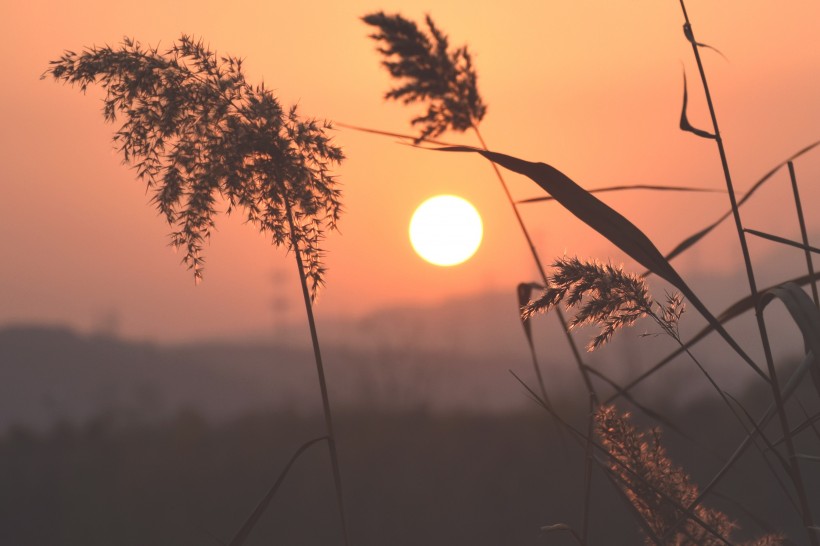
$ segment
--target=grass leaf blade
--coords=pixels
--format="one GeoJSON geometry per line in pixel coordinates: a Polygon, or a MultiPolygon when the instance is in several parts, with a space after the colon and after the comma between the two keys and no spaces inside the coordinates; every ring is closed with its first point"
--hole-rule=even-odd
{"type": "MultiPolygon", "coordinates": [[[[803,244],[807,247],[809,246],[807,230],[795,171],[793,161],[788,161],[788,167],[799,225],[803,244]]],[[[813,282],[811,285],[813,298],[816,306],[820,309],[820,293],[818,292],[817,283],[813,282]]],[[[804,253],[809,274],[814,274],[814,268],[812,258],[809,251],[807,249],[804,253]]]]}
{"type": "Polygon", "coordinates": [[[710,49],[715,52],[728,61],[728,59],[721,51],[714,47],[710,45],[700,42],[696,41],[690,23],[685,23],[683,27],[685,38],[692,44],[701,48],[710,49]]]}
{"type": "Polygon", "coordinates": [[[768,240],[801,249],[809,252],[820,253],[820,249],[812,246],[774,235],[747,228],[743,230],[752,235],[768,240]]]}
{"type": "Polygon", "coordinates": [[[716,137],[713,133],[693,127],[688,120],[687,114],[688,96],[687,83],[685,70],[683,73],[683,95],[682,108],[680,122],[680,129],[689,132],[706,139],[715,139],[716,137]]]}
{"type": "Polygon", "coordinates": [[[769,290],[763,294],[760,308],[764,308],[776,298],[783,302],[792,318],[802,333],[807,356],[809,352],[813,353],[813,365],[810,370],[816,391],[820,394],[820,313],[809,296],[798,285],[791,283],[786,283],[769,290]]]}
{"type": "Polygon", "coordinates": [[[242,546],[282,484],[290,469],[299,457],[311,446],[323,440],[328,440],[329,436],[322,436],[309,441],[300,446],[282,471],[274,484],[265,496],[259,503],[237,534],[230,543],[229,546],[242,546]]]}
{"type": "MultiPolygon", "coordinates": [[[[663,367],[714,331],[713,325],[709,324],[697,333],[680,347],[629,383],[621,388],[627,392],[658,371],[663,367]]],[[[754,308],[754,301],[751,296],[747,296],[727,307],[717,318],[720,323],[724,324],[750,310],[754,308]]],[[[801,286],[820,279],[820,271],[812,275],[805,275],[792,279],[788,282],[801,286]]],[[[605,404],[611,403],[621,395],[616,393],[606,400],[605,404]]],[[[761,292],[765,292],[775,287],[769,287],[761,292]]]]}
{"type": "MultiPolygon", "coordinates": [[[[772,177],[775,173],[789,162],[807,153],[820,145],[820,140],[818,140],[800,150],[785,160],[778,164],[757,181],[751,187],[738,201],[738,206],[742,206],[760,187],[772,177]]],[[[725,213],[716,221],[685,239],[666,255],[667,260],[671,260],[693,246],[724,221],[732,215],[732,210],[725,213]]]]}
{"type": "MultiPolygon", "coordinates": [[[[660,191],[692,192],[715,193],[726,193],[721,190],[684,186],[667,186],[655,185],[638,184],[634,185],[619,185],[586,190],[590,193],[601,193],[617,191],[641,190],[660,191]]],[[[543,196],[517,201],[518,204],[548,201],[554,200],[553,196],[543,196]]]]}
{"type": "Polygon", "coordinates": [[[548,164],[530,162],[512,156],[470,147],[459,146],[438,148],[439,151],[478,153],[489,160],[517,173],[527,176],[553,197],[571,213],[607,239],[637,262],[677,288],[738,354],[762,377],[768,382],[768,378],[728,333],[700,300],[646,235],[626,218],[581,187],[562,172],[548,164]]]}

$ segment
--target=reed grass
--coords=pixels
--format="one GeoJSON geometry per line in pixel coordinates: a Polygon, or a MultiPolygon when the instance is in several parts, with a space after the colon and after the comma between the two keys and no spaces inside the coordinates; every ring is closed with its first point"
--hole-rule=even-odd
{"type": "MultiPolygon", "coordinates": [[[[363,16],[363,22],[379,29],[369,37],[384,45],[377,50],[385,57],[382,64],[400,84],[385,94],[386,99],[402,100],[405,104],[420,102],[427,106],[427,114],[410,120],[412,125],[422,125],[422,132],[412,141],[417,144],[450,130],[461,132],[472,129],[484,151],[489,150],[478,126],[488,110],[477,88],[478,77],[472,63],[472,56],[465,45],[450,52],[448,37],[440,31],[429,15],[424,18],[430,34],[421,31],[416,24],[398,14],[388,15],[381,11],[363,16]]],[[[492,168],[508,202],[542,281],[547,283],[547,276],[541,259],[516,203],[498,166],[491,161],[492,168]]],[[[556,314],[589,397],[589,430],[593,429],[592,412],[597,405],[599,398],[576,343],[571,334],[566,320],[560,310],[556,314]]],[[[585,446],[585,497],[581,541],[586,543],[591,492],[592,446],[585,446]]],[[[534,345],[530,341],[529,346],[535,371],[542,397],[545,401],[549,399],[534,345]]]]}
{"type": "MultiPolygon", "coordinates": [[[[587,191],[557,169],[542,163],[533,163],[490,151],[477,127],[486,110],[477,92],[475,75],[469,62],[462,67],[462,81],[469,82],[470,94],[459,93],[457,55],[446,59],[447,39],[427,16],[431,37],[426,36],[411,21],[381,13],[366,16],[364,20],[382,31],[370,37],[389,45],[378,50],[387,58],[383,63],[394,77],[403,80],[403,84],[387,93],[386,98],[428,103],[428,115],[413,119],[413,124],[425,124],[421,134],[413,139],[416,144],[450,129],[461,131],[473,127],[481,147],[445,146],[440,150],[455,152],[476,152],[490,160],[518,222],[545,285],[545,293],[523,307],[522,317],[541,392],[537,398],[550,408],[534,349],[529,320],[535,312],[553,309],[560,314],[559,302],[566,298],[567,307],[580,306],[575,318],[568,322],[559,314],[559,319],[572,347],[574,343],[568,331],[580,325],[597,324],[602,330],[588,345],[588,350],[597,349],[607,342],[616,331],[644,317],[650,317],[681,346],[674,354],[687,353],[745,429],[749,443],[753,442],[755,431],[748,429],[727,395],[690,351],[691,345],[715,330],[756,373],[771,385],[787,445],[791,440],[760,307],[760,301],[750,260],[738,209],[782,164],[762,178],[738,201],[735,196],[724,148],[697,48],[717,49],[695,40],[682,0],[685,20],[685,37],[692,43],[713,122],[714,133],[693,127],[687,116],[688,90],[684,73],[684,90],[680,129],[717,142],[731,205],[730,211],[716,222],[688,238],[664,257],[647,236],[625,218],[591,195],[598,192],[640,189],[694,191],[698,188],[665,188],[651,185],[615,186],[587,191]],[[642,279],[612,266],[564,259],[552,264],[556,272],[549,278],[516,206],[520,203],[555,200],[646,268],[679,289],[682,295],[669,296],[665,305],[655,306],[642,279]],[[670,264],[671,259],[693,246],[730,215],[734,217],[740,238],[752,295],[735,304],[719,317],[715,317],[670,264]],[[755,309],[767,359],[767,374],[758,366],[723,327],[723,323],[750,309],[755,309]],[[549,196],[517,202],[512,198],[498,165],[529,177],[547,192],[549,196]],[[695,339],[684,344],[676,326],[683,311],[683,295],[710,323],[695,339]],[[452,116],[438,116],[447,104],[455,105],[452,116]],[[465,112],[478,112],[477,104],[481,105],[479,113],[470,118],[465,112]],[[461,123],[448,123],[457,118],[461,123]]],[[[667,543],[675,533],[692,534],[679,528],[695,520],[701,499],[689,494],[691,504],[680,519],[670,518],[665,532],[652,531],[651,525],[644,525],[644,531],[657,543],[667,543]]],[[[582,544],[587,544],[592,458],[592,421],[590,417],[586,440],[585,499],[581,533],[572,535],[582,544]]],[[[801,510],[810,528],[807,503],[795,462],[784,465],[801,497],[801,510]]],[[[588,376],[592,369],[585,365],[576,351],[576,362],[590,394],[590,410],[598,406],[597,395],[588,376]]],[[[719,543],[725,543],[731,527],[723,514],[712,522],[719,528],[708,530],[719,543]]],[[[532,283],[519,284],[519,298],[532,289],[532,283]]],[[[624,389],[609,381],[620,395],[627,395],[634,382],[624,389]]],[[[798,152],[789,161],[818,146],[818,141],[798,152]]],[[[404,137],[393,133],[355,127],[369,132],[404,137]]],[[[764,538],[755,544],[778,543],[774,538],[764,538]]],[[[804,234],[804,244],[787,242],[811,251],[804,234]]],[[[710,543],[703,536],[689,543],[710,543]]],[[[715,513],[701,510],[701,515],[712,517],[715,513]]],[[[809,280],[814,276],[809,260],[809,280]]],[[[458,50],[458,55],[467,53],[465,47],[458,50]]]]}
{"type": "MultiPolygon", "coordinates": [[[[806,262],[809,275],[814,275],[814,269],[812,257],[810,251],[820,252],[820,250],[813,250],[809,243],[805,220],[793,161],[788,161],[788,167],[795,203],[796,212],[800,228],[803,246],[805,251],[806,262]]],[[[815,305],[820,309],[820,295],[818,295],[818,289],[816,280],[811,283],[812,293],[815,305]]]]}
{"type": "MultiPolygon", "coordinates": [[[[177,229],[171,234],[171,245],[186,248],[183,260],[199,282],[204,268],[203,245],[215,224],[217,198],[228,202],[228,213],[237,208],[276,245],[294,253],[302,289],[317,371],[343,541],[349,545],[348,531],[332,414],[312,305],[325,277],[322,243],[326,231],[335,229],[341,212],[341,193],[331,169],[341,163],[345,156],[327,134],[330,124],[300,117],[295,106],[285,110],[270,90],[247,83],[240,58],[216,55],[201,42],[185,34],[165,52],[126,38],[120,48],[91,47],[78,54],[68,50],[42,74],[85,90],[91,85],[100,85],[106,92],[103,109],[106,122],[124,119],[114,138],[118,150],[152,191],[154,203],[170,225],[177,229]]],[[[242,542],[258,520],[258,509],[234,540],[234,545],[242,542]]],[[[277,483],[283,479],[292,460],[277,483]]]]}
{"type": "MultiPolygon", "coordinates": [[[[543,526],[543,533],[565,532],[581,546],[589,543],[594,467],[612,484],[643,531],[647,544],[690,546],[730,545],[737,526],[726,514],[703,503],[751,445],[755,445],[789,500],[790,491],[767,456],[771,454],[788,477],[810,544],[820,546],[800,461],[816,462],[817,455],[797,452],[793,438],[813,426],[819,418],[804,411],[805,421],[792,427],[785,407],[808,375],[820,394],[820,301],[811,254],[819,250],[809,244],[793,161],[819,145],[813,142],[774,168],[738,199],[699,49],[719,50],[696,40],[683,0],[679,0],[684,19],[684,35],[692,47],[712,123],[711,131],[694,127],[688,117],[689,88],[684,74],[680,129],[716,143],[730,203],[729,212],[663,254],[643,231],[592,194],[610,191],[715,191],[701,188],[642,185],[619,185],[587,190],[555,167],[491,151],[478,128],[488,109],[478,90],[478,76],[467,46],[451,49],[448,38],[427,15],[425,31],[404,17],[377,12],[362,18],[373,27],[385,68],[401,83],[384,95],[389,99],[426,105],[426,112],[410,121],[421,132],[414,136],[349,126],[360,130],[440,146],[438,150],[455,153],[476,153],[490,161],[543,283],[521,283],[517,288],[521,317],[538,384],[538,393],[512,374],[584,452],[583,501],[580,530],[562,523],[543,526]],[[696,443],[684,430],[634,399],[629,391],[681,353],[687,353],[743,427],[746,436],[704,489],[668,457],[658,428],[643,433],[630,423],[630,415],[607,404],[622,396],[658,422],[696,443]],[[734,219],[750,293],[716,317],[670,263],[730,217],[734,219]],[[644,275],[631,274],[612,264],[564,257],[555,261],[548,275],[519,209],[519,204],[554,200],[648,270],[644,275]],[[617,332],[647,318],[680,346],[668,357],[623,387],[585,363],[570,331],[589,324],[600,328],[586,348],[590,351],[602,348],[617,332]],[[556,313],[587,392],[589,412],[584,433],[564,420],[550,403],[532,335],[531,317],[546,311],[556,313]],[[689,348],[714,331],[769,385],[772,405],[757,419],[717,383],[689,348]],[[801,242],[744,227],[739,208],[784,165],[788,167],[801,235],[801,242]],[[752,235],[803,250],[809,274],[759,291],[746,237],[752,235]],[[805,357],[783,387],[777,375],[764,316],[766,306],[781,300],[804,337],[805,357]],[[765,373],[724,327],[728,321],[754,310],[766,364],[765,373]],[[548,195],[516,202],[500,167],[528,177],[548,195]],[[684,342],[678,328],[687,302],[709,322],[698,334],[684,342]],[[652,298],[644,278],[654,274],[679,290],[660,303],[652,298]],[[447,131],[473,131],[480,147],[457,146],[437,139],[447,131]],[[592,377],[606,383],[616,392],[602,405],[592,377]],[[771,441],[764,427],[777,416],[782,437],[771,441]],[[570,321],[562,314],[561,305],[576,312],[570,321]],[[813,299],[800,287],[810,283],[813,299]],[[538,297],[530,298],[535,288],[544,289],[538,297]]],[[[115,137],[116,147],[153,193],[153,202],[173,228],[172,245],[186,249],[183,261],[199,282],[204,268],[203,247],[214,225],[219,197],[228,202],[228,211],[238,209],[277,245],[294,253],[314,352],[327,435],[302,444],[231,542],[231,546],[243,545],[298,457],[313,444],[327,440],[344,544],[350,543],[331,407],[313,309],[315,297],[324,280],[322,240],[326,231],[335,229],[341,210],[341,194],[332,171],[345,157],[326,132],[330,125],[302,118],[293,107],[286,111],[264,86],[251,86],[245,79],[240,59],[218,56],[190,37],[184,36],[164,53],[126,38],[121,48],[90,48],[79,54],[68,51],[43,74],[82,89],[98,84],[106,90],[103,112],[107,122],[125,118],[115,137]]],[[[771,546],[784,544],[785,538],[772,532],[744,545],[771,546]]]]}
{"type": "MultiPolygon", "coordinates": [[[[799,281],[814,285],[815,277],[809,252],[816,250],[808,244],[793,168],[792,160],[816,147],[820,142],[811,144],[765,175],[740,200],[736,198],[723,142],[698,48],[717,49],[696,40],[684,4],[680,1],[685,20],[684,33],[693,48],[712,121],[713,133],[691,125],[687,114],[688,90],[685,71],[680,129],[717,143],[731,208],[729,212],[714,223],[686,239],[665,256],[658,251],[648,237],[621,215],[593,197],[592,193],[640,188],[625,186],[600,188],[594,192],[585,190],[558,170],[542,163],[533,163],[490,151],[478,129],[479,116],[472,125],[482,147],[447,146],[438,149],[453,152],[477,152],[491,161],[514,212],[545,284],[544,294],[524,306],[522,317],[531,351],[534,355],[528,319],[536,312],[553,309],[560,312],[559,301],[566,299],[567,307],[579,306],[575,318],[568,322],[559,315],[565,331],[584,324],[596,324],[602,329],[587,347],[592,351],[606,343],[616,331],[644,317],[650,317],[681,346],[674,354],[687,352],[747,432],[743,450],[760,436],[769,451],[775,448],[762,434],[759,426],[775,413],[779,416],[789,459],[780,458],[781,465],[789,475],[799,499],[799,507],[812,544],[816,544],[808,501],[791,439],[784,403],[809,368],[804,365],[792,378],[783,393],[776,374],[762,311],[764,298],[795,296],[800,289],[790,290],[777,285],[764,293],[758,291],[745,236],[750,233],[804,249],[810,274],[799,281]],[[557,260],[553,265],[556,272],[549,279],[497,165],[528,176],[548,193],[547,197],[529,199],[522,202],[555,200],[654,274],[671,283],[710,323],[694,340],[683,342],[676,326],[684,307],[681,295],[670,296],[665,305],[655,307],[641,278],[609,265],[582,263],[576,259],[557,260]],[[734,217],[752,295],[732,305],[719,317],[714,316],[669,263],[673,258],[693,246],[729,216],[734,217]],[[754,371],[770,385],[774,401],[773,408],[759,424],[752,420],[753,428],[747,428],[731,400],[689,350],[692,345],[715,330],[754,371]],[[789,164],[803,239],[800,243],[743,228],[738,208],[784,164],[789,164]],[[749,310],[754,310],[767,364],[766,373],[750,358],[723,326],[725,322],[749,310]]],[[[700,503],[717,481],[718,476],[700,495],[692,485],[688,485],[678,504],[687,506],[685,511],[665,520],[663,528],[646,521],[643,526],[651,543],[725,544],[733,526],[725,515],[701,508],[700,503]],[[699,515],[701,520],[699,536],[689,528],[699,515]],[[704,528],[710,536],[702,535],[704,528]]],[[[386,98],[399,98],[408,87],[424,88],[425,78],[439,84],[446,79],[439,70],[434,78],[429,71],[400,70],[412,64],[384,25],[386,15],[378,13],[379,21],[364,19],[369,23],[381,27],[383,33],[371,36],[393,46],[379,50],[388,57],[395,55],[405,63],[384,61],[394,78],[410,78],[411,82],[388,93],[386,98]]],[[[590,468],[587,464],[585,506],[581,534],[572,534],[582,545],[587,543],[590,468]]],[[[806,336],[820,336],[820,331],[792,310],[793,317],[806,336]]],[[[430,135],[437,136],[449,128],[445,123],[432,130],[428,127],[414,140],[417,144],[430,135]]],[[[670,467],[660,450],[660,443],[656,440],[654,449],[656,466],[670,467]]],[[[577,362],[590,392],[595,394],[588,375],[590,370],[578,357],[577,362]]],[[[677,470],[662,473],[665,477],[683,483],[689,478],[677,470]]],[[[638,511],[644,519],[658,516],[662,509],[657,507],[638,511]]],[[[751,544],[780,544],[780,539],[771,534],[751,544]]],[[[427,21],[433,37],[441,44],[441,35],[428,16],[427,21]]],[[[592,430],[585,434],[587,461],[591,461],[590,453],[592,430]]],[[[551,411],[536,363],[537,376],[543,393],[539,397],[551,411]]],[[[624,477],[615,476],[615,482],[633,493],[624,477]]],[[[416,44],[415,54],[432,45],[430,40],[416,44]]],[[[637,383],[633,382],[623,390],[613,385],[621,396],[637,383]]],[[[404,101],[427,100],[429,95],[418,95],[404,101]]],[[[635,442],[646,445],[641,436],[632,430],[635,442]]],[[[436,52],[446,51],[446,37],[436,52]]],[[[733,457],[724,468],[729,470],[737,459],[733,457]]],[[[807,362],[820,351],[815,350],[807,354],[807,362]]],[[[419,33],[412,23],[395,16],[419,33]]],[[[464,123],[454,129],[464,131],[469,125],[464,123]]],[[[629,499],[634,506],[639,499],[633,494],[629,499]]],[[[563,524],[548,530],[568,530],[563,524]]],[[[800,310],[804,310],[805,301],[798,298],[800,310]]],[[[438,85],[442,89],[454,90],[455,86],[438,85]]],[[[609,437],[610,456],[615,445],[609,437]]],[[[424,121],[431,120],[432,105],[424,121]]],[[[642,377],[647,377],[657,370],[658,366],[642,377]]],[[[640,189],[659,189],[654,186],[644,186],[640,189]]],[[[592,404],[597,407],[597,399],[591,397],[592,404]]],[[[469,80],[475,86],[475,74],[469,80]]],[[[674,188],[691,192],[692,188],[674,188]]]]}
{"type": "MultiPolygon", "coordinates": [[[[771,390],[784,436],[789,461],[785,468],[791,479],[798,496],[802,515],[810,543],[814,546],[820,545],[820,539],[814,529],[814,521],[795,448],[790,433],[791,429],[783,401],[778,377],[776,372],[769,337],[759,300],[754,309],[764,353],[771,390]]],[[[735,193],[727,157],[705,71],[699,51],[700,46],[695,36],[686,8],[684,0],[680,0],[680,5],[685,22],[683,27],[685,36],[691,44],[709,111],[713,130],[713,137],[716,143],[721,162],[746,271],[751,295],[754,300],[758,300],[760,296],[758,290],[753,267],[735,193]]]]}

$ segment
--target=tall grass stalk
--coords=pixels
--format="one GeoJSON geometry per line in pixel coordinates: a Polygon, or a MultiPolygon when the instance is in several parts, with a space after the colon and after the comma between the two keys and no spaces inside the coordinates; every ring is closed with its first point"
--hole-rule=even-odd
{"type": "MultiPolygon", "coordinates": [[[[385,44],[377,50],[384,56],[383,65],[391,75],[403,83],[385,94],[385,99],[400,100],[406,103],[421,102],[428,107],[427,113],[413,119],[412,124],[422,127],[421,134],[414,139],[416,143],[437,141],[431,140],[448,130],[463,132],[468,129],[473,129],[483,149],[489,150],[478,127],[487,110],[477,88],[477,74],[472,64],[472,57],[466,45],[451,51],[448,38],[435,24],[429,15],[425,19],[430,34],[422,31],[415,23],[397,14],[387,15],[383,11],[365,15],[361,20],[378,29],[370,38],[385,44]]],[[[510,205],[540,276],[545,283],[547,278],[543,265],[517,206],[497,165],[491,162],[492,167],[510,205]]],[[[562,320],[562,326],[587,389],[596,400],[597,396],[588,374],[584,369],[580,353],[566,326],[566,322],[562,320]]],[[[545,387],[542,381],[539,386],[544,393],[545,387]]],[[[543,377],[539,370],[536,376],[543,377]]],[[[386,132],[368,130],[382,134],[386,132]]]]}
{"type": "MultiPolygon", "coordinates": [[[[271,236],[273,244],[292,250],[295,254],[317,368],[338,508],[345,545],[349,544],[337,450],[331,410],[312,304],[324,278],[322,241],[326,230],[334,230],[341,211],[340,191],[330,169],[344,160],[344,155],[325,132],[331,125],[300,117],[295,106],[285,110],[270,90],[246,82],[241,59],[229,56],[219,57],[200,41],[184,35],[165,52],[126,38],[120,49],[91,47],[78,54],[67,50],[60,59],[52,62],[45,74],[84,90],[90,85],[98,84],[106,90],[103,112],[107,121],[125,118],[114,139],[126,162],[131,164],[153,193],[153,201],[173,228],[172,245],[187,249],[183,260],[198,281],[202,278],[204,242],[211,236],[218,197],[228,202],[228,211],[239,208],[260,231],[271,236]]],[[[246,536],[253,527],[253,522],[242,529],[246,536]]]]}
{"type": "MultiPolygon", "coordinates": [[[[612,408],[601,406],[595,416],[599,428],[598,432],[607,445],[601,445],[566,421],[544,402],[523,380],[510,370],[511,374],[543,409],[552,414],[579,444],[587,442],[606,459],[594,457],[594,461],[613,485],[623,501],[646,534],[647,542],[662,546],[673,544],[684,546],[699,546],[721,544],[732,546],[727,537],[736,527],[725,515],[718,511],[698,506],[690,508],[687,500],[697,494],[697,488],[682,469],[675,467],[667,457],[659,441],[658,431],[652,431],[653,442],[643,442],[644,434],[628,424],[628,415],[617,416],[612,408]],[[665,542],[658,532],[658,525],[651,525],[649,519],[657,521],[662,518],[660,524],[665,537],[670,527],[675,528],[682,522],[687,522],[686,531],[673,542],[665,542]],[[603,427],[602,418],[607,415],[613,416],[623,424],[618,427],[603,427]],[[622,445],[629,444],[633,449],[613,449],[608,438],[622,445]],[[674,519],[678,514],[682,515],[680,519],[674,519]]],[[[777,546],[781,543],[779,537],[771,534],[749,543],[745,546],[777,546]]]]}
{"type": "MultiPolygon", "coordinates": [[[[327,437],[337,502],[344,542],[346,546],[350,544],[344,501],[340,468],[338,457],[335,432],[333,424],[331,407],[321,354],[320,345],[313,312],[312,300],[298,243],[294,240],[293,249],[299,274],[315,360],[323,408],[324,419],[327,431],[327,437]]],[[[289,200],[285,196],[284,203],[286,208],[287,218],[293,232],[295,225],[293,211],[289,200]]]]}
{"type": "Polygon", "coordinates": [[[792,481],[798,496],[804,525],[806,527],[810,542],[814,546],[820,546],[820,540],[813,529],[814,523],[808,499],[787,416],[780,389],[762,309],[759,304],[759,295],[747,242],[732,181],[726,153],[720,131],[715,109],[700,54],[699,47],[686,10],[684,0],[679,0],[685,22],[684,29],[686,37],[690,41],[704,91],[714,132],[713,134],[719,154],[745,265],[749,285],[752,296],[756,301],[755,314],[766,361],[772,394],[776,405],[780,423],[784,435],[789,463],[785,469],[792,481]]]}
{"type": "MultiPolygon", "coordinates": [[[[571,334],[569,324],[560,308],[556,308],[556,315],[561,329],[567,341],[578,369],[587,391],[588,401],[588,408],[587,439],[591,438],[594,427],[593,415],[600,402],[588,370],[588,366],[584,362],[576,342],[571,334]]],[[[549,280],[533,241],[520,213],[518,205],[514,199],[496,162],[490,161],[492,167],[516,218],[517,223],[530,251],[532,257],[542,281],[548,287],[549,280]]],[[[582,521],[580,540],[585,546],[588,539],[592,489],[593,449],[590,441],[586,442],[584,449],[585,462],[584,467],[583,503],[582,521]]],[[[545,401],[548,400],[540,368],[535,357],[533,361],[540,388],[545,401]]],[[[479,130],[477,121],[473,121],[472,127],[483,149],[488,152],[490,151],[479,130]]]]}
{"type": "MultiPolygon", "coordinates": [[[[477,89],[477,75],[472,63],[472,56],[465,45],[451,52],[447,36],[439,30],[428,15],[425,20],[430,34],[421,31],[415,23],[400,16],[378,12],[364,16],[362,21],[379,29],[371,38],[386,44],[378,50],[385,58],[383,64],[394,78],[403,80],[402,84],[386,93],[386,99],[401,100],[406,103],[421,102],[427,104],[428,112],[411,120],[422,128],[420,136],[415,139],[416,143],[436,137],[449,129],[462,132],[472,127],[484,151],[489,150],[479,129],[479,125],[487,110],[477,89]]],[[[589,435],[593,427],[592,415],[598,403],[598,397],[577,345],[573,339],[563,315],[559,312],[557,316],[588,394],[589,402],[589,435]]],[[[506,183],[497,165],[491,161],[492,167],[508,201],[542,280],[547,283],[547,276],[535,246],[506,183]]],[[[588,444],[585,449],[584,505],[581,540],[586,545],[591,494],[592,448],[588,444]]],[[[537,358],[532,358],[543,399],[548,400],[546,388],[537,358]]]]}
{"type": "MultiPolygon", "coordinates": [[[[496,162],[489,161],[509,203],[521,232],[525,240],[539,275],[544,283],[548,284],[548,277],[528,229],[520,213],[518,205],[512,196],[507,184],[496,162]]],[[[556,315],[567,340],[573,356],[591,400],[595,406],[598,402],[598,396],[577,345],[570,332],[567,321],[560,309],[556,309],[556,315]]],[[[478,127],[478,123],[474,122],[472,127],[484,151],[490,151],[478,127]]],[[[539,386],[544,393],[545,387],[542,380],[539,386]]],[[[541,377],[540,370],[537,376],[541,377]]]]}
{"type": "MultiPolygon", "coordinates": [[[[797,215],[800,227],[803,244],[807,247],[809,246],[807,231],[795,171],[793,161],[788,161],[788,167],[792,189],[794,197],[797,215]]],[[[811,253],[806,247],[805,255],[808,271],[810,275],[814,276],[814,268],[811,253]]],[[[816,306],[820,309],[820,297],[818,293],[817,283],[815,279],[811,284],[813,298],[816,306]]]]}

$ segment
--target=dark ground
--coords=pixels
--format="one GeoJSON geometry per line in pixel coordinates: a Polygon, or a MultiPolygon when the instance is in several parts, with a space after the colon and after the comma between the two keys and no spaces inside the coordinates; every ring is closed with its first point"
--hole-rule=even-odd
{"type": "MultiPolygon", "coordinates": [[[[41,435],[14,427],[0,441],[0,544],[11,546],[196,545],[228,543],[299,445],[324,433],[320,418],[281,413],[249,415],[221,425],[211,425],[193,413],[184,413],[162,424],[129,423],[111,416],[81,426],[62,424],[41,435]]],[[[581,516],[582,450],[557,439],[552,421],[536,410],[504,415],[347,412],[337,416],[339,443],[353,545],[503,545],[571,544],[567,535],[538,533],[542,525],[564,522],[578,528],[581,516]]],[[[299,459],[248,544],[340,544],[327,451],[320,442],[299,459]]],[[[793,529],[799,524],[755,451],[721,488],[776,529],[793,529]]],[[[728,433],[711,408],[688,412],[688,430],[701,429],[700,439],[710,446],[706,451],[668,435],[673,459],[687,461],[687,469],[703,481],[720,467],[719,458],[704,453],[714,451],[726,457],[740,436],[728,433]]],[[[596,472],[590,544],[611,545],[641,544],[636,525],[600,472],[596,472]]],[[[708,505],[722,508],[754,536],[762,531],[737,505],[713,498],[708,505]]],[[[815,470],[808,483],[820,483],[815,470]]]]}

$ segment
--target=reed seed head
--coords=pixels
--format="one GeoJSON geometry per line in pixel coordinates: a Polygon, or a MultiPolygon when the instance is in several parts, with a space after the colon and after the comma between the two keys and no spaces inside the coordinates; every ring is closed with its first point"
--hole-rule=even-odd
{"type": "Polygon", "coordinates": [[[486,109],[477,88],[477,75],[472,63],[472,57],[466,46],[450,51],[448,37],[438,29],[429,15],[425,19],[429,33],[424,32],[415,23],[397,14],[388,15],[383,12],[377,12],[362,17],[364,22],[379,29],[369,36],[382,44],[377,50],[384,56],[383,64],[394,78],[403,82],[385,94],[386,99],[400,100],[406,104],[418,102],[428,105],[427,113],[413,119],[411,124],[421,126],[421,133],[416,144],[429,137],[435,137],[449,129],[462,132],[477,125],[484,117],[486,109]]]}
{"type": "Polygon", "coordinates": [[[202,247],[213,230],[217,196],[227,200],[229,213],[235,206],[243,209],[249,221],[271,236],[273,244],[291,249],[295,244],[304,255],[306,274],[311,282],[314,297],[324,278],[321,243],[326,229],[335,229],[341,210],[341,192],[330,169],[344,159],[342,151],[325,132],[331,125],[300,117],[295,106],[284,110],[275,96],[263,85],[253,86],[246,81],[241,58],[216,55],[200,41],[184,35],[164,53],[126,38],[120,48],[92,47],[79,54],[68,50],[60,59],[52,62],[44,75],[85,89],[95,83],[106,89],[103,111],[106,121],[124,120],[114,138],[116,147],[153,193],[152,201],[175,229],[171,235],[171,245],[187,249],[183,261],[199,281],[203,267],[202,247]],[[293,226],[288,219],[288,208],[292,211],[293,226]]]}
{"type": "Polygon", "coordinates": [[[600,333],[591,340],[587,347],[590,352],[607,343],[617,330],[632,325],[641,318],[649,316],[657,320],[668,334],[667,326],[673,327],[683,311],[683,304],[679,295],[674,296],[675,306],[658,314],[652,309],[655,305],[644,280],[636,275],[624,272],[622,268],[593,261],[584,262],[576,258],[563,257],[553,262],[553,274],[548,278],[549,284],[540,296],[531,301],[522,308],[522,317],[529,318],[535,314],[548,311],[563,301],[567,309],[577,308],[576,316],[569,323],[570,328],[593,324],[600,327],[600,333]]]}
{"type": "MultiPolygon", "coordinates": [[[[716,546],[726,544],[691,517],[672,531],[673,525],[688,514],[680,507],[687,507],[698,498],[698,488],[684,470],[672,463],[661,443],[661,432],[656,428],[647,433],[639,431],[631,424],[629,413],[620,414],[613,406],[599,408],[595,413],[596,431],[610,457],[609,469],[629,500],[651,530],[658,538],[670,534],[663,543],[678,546],[716,546]]],[[[738,526],[725,514],[717,510],[698,505],[693,510],[695,516],[727,541],[738,526]]],[[[743,546],[777,546],[783,543],[782,537],[775,535],[766,535],[752,542],[746,542],[743,546]]],[[[646,537],[646,545],[656,544],[651,537],[646,537]]]]}

